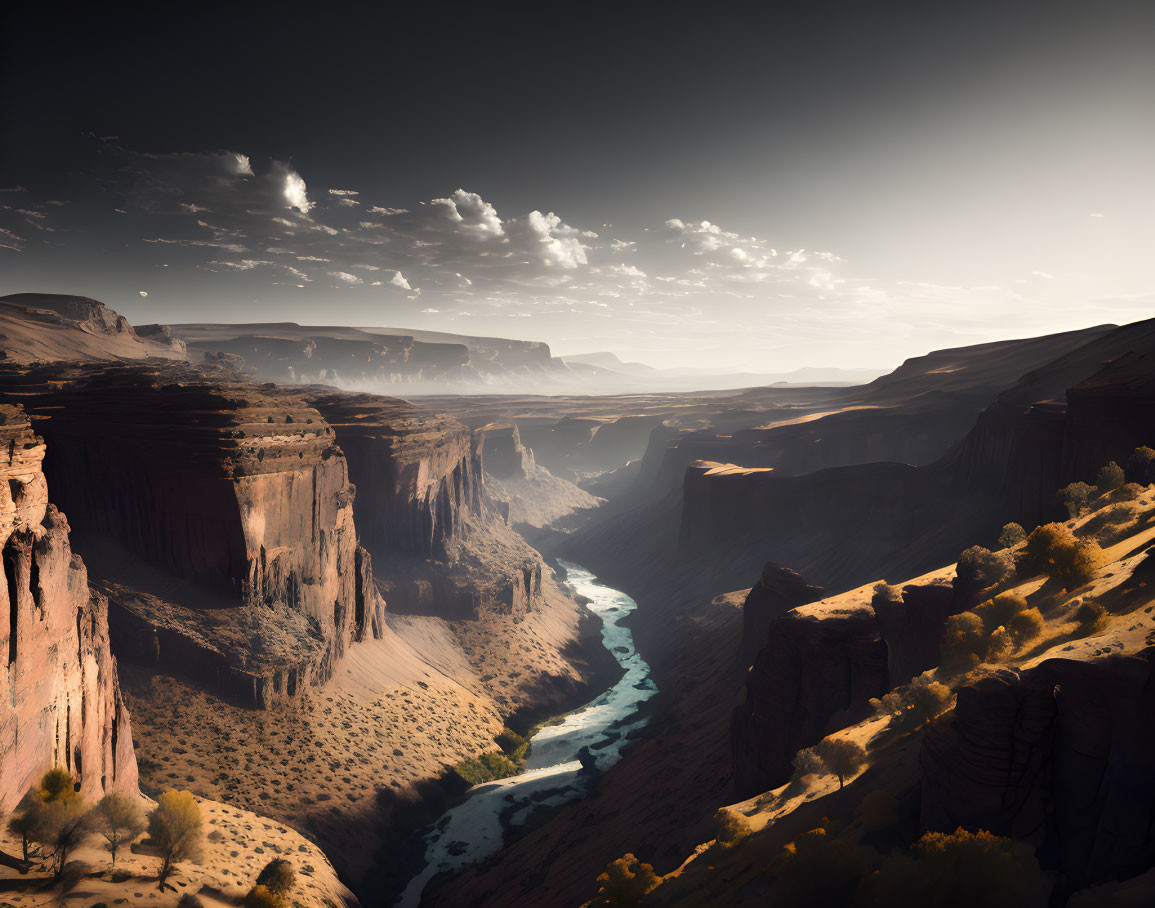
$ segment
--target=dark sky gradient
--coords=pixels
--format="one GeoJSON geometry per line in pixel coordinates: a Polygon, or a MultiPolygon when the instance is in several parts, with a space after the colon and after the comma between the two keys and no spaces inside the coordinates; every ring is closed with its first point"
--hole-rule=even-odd
{"type": "MultiPolygon", "coordinates": [[[[874,287],[878,319],[896,319],[898,341],[846,363],[854,337],[836,338],[847,312],[830,307],[831,357],[822,360],[820,320],[790,343],[816,364],[865,365],[976,333],[974,324],[953,324],[940,288],[957,288],[959,307],[972,308],[973,288],[993,288],[991,302],[1041,272],[1052,285],[1031,297],[1008,327],[1030,333],[1128,315],[1151,303],[1150,214],[1155,198],[1155,3],[1067,2],[921,2],[551,5],[173,4],[144,17],[106,7],[41,4],[4,12],[0,92],[0,185],[24,185],[32,198],[82,202],[118,177],[90,132],[134,153],[237,151],[249,156],[257,173],[276,160],[303,176],[312,200],[329,188],[354,188],[380,205],[406,208],[465,189],[478,194],[505,218],[552,211],[577,228],[602,232],[602,224],[632,238],[673,218],[692,224],[704,219],[781,250],[828,249],[874,287]],[[934,286],[932,312],[897,288],[934,286]]],[[[539,319],[502,333],[495,318],[441,324],[450,305],[430,314],[398,303],[382,315],[353,293],[335,308],[348,320],[400,322],[428,328],[535,336],[565,348],[609,345],[654,360],[684,357],[689,319],[658,333],[606,332],[580,317],[539,319]]],[[[93,268],[92,296],[146,283],[131,272],[157,265],[126,236],[127,252],[110,262],[107,227],[79,203],[64,218],[72,239],[50,259],[32,248],[0,262],[26,281],[63,269],[76,287],[93,268]]],[[[209,278],[193,264],[182,270],[186,284],[151,293],[153,318],[189,318],[201,293],[247,308],[243,318],[298,317],[323,299],[313,281],[305,304],[251,274],[209,278]]],[[[735,308],[706,293],[699,304],[718,317],[711,349],[725,357],[728,330],[744,366],[752,366],[774,331],[750,347],[749,300],[735,308]]],[[[774,299],[775,331],[815,307],[774,299]]]]}

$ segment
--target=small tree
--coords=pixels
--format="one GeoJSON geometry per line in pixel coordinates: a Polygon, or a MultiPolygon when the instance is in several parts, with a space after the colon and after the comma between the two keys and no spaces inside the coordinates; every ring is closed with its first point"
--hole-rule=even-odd
{"type": "Polygon", "coordinates": [[[1057,494],[1058,499],[1067,509],[1069,516],[1073,518],[1080,516],[1088,507],[1091,498],[1096,489],[1084,482],[1075,482],[1061,489],[1057,494]]]}
{"type": "Polygon", "coordinates": [[[1014,521],[1006,524],[1003,528],[998,541],[1000,546],[1005,549],[1013,547],[1025,541],[1026,535],[1023,527],[1014,521]]]}
{"type": "Polygon", "coordinates": [[[1124,470],[1114,461],[1112,461],[1099,470],[1096,479],[1096,490],[1101,496],[1121,488],[1125,480],[1124,470]]]}
{"type": "Polygon", "coordinates": [[[34,835],[39,821],[40,808],[42,804],[38,789],[34,787],[28,790],[18,804],[13,814],[9,817],[8,826],[10,833],[21,838],[23,861],[28,862],[30,858],[31,846],[35,839],[34,835]]]}
{"type": "Polygon", "coordinates": [[[914,729],[920,728],[936,718],[950,706],[954,695],[949,687],[932,679],[932,675],[928,672],[893,690],[880,699],[870,700],[871,704],[879,714],[893,716],[900,723],[914,729]]]}
{"type": "Polygon", "coordinates": [[[1146,485],[1155,480],[1155,450],[1147,446],[1140,446],[1129,456],[1126,466],[1126,477],[1128,481],[1142,485],[1146,485]]]}
{"type": "Polygon", "coordinates": [[[284,899],[271,891],[263,885],[254,885],[245,896],[242,903],[243,908],[285,908],[286,903],[284,899]]]}
{"type": "Polygon", "coordinates": [[[857,773],[867,761],[867,753],[861,746],[845,738],[828,737],[815,746],[814,751],[830,773],[837,775],[840,791],[843,787],[845,779],[857,773]]]}
{"type": "Polygon", "coordinates": [[[89,836],[84,803],[76,789],[77,785],[70,773],[59,767],[50,770],[43,775],[38,786],[30,791],[21,802],[24,808],[19,823],[22,830],[22,838],[44,846],[50,854],[50,865],[53,875],[57,880],[61,879],[70,853],[89,836]]]}
{"type": "Polygon", "coordinates": [[[186,860],[198,860],[203,849],[200,808],[191,792],[169,790],[159,796],[156,807],[148,816],[149,837],[159,850],[162,858],[162,864],[158,880],[159,887],[163,890],[173,864],[186,860]]]}
{"type": "Polygon", "coordinates": [[[641,904],[642,898],[659,884],[660,879],[654,871],[652,865],[640,862],[633,854],[628,854],[607,864],[605,871],[596,878],[601,888],[590,904],[596,908],[632,908],[641,904]]]}
{"type": "Polygon", "coordinates": [[[295,883],[295,871],[293,865],[287,860],[278,858],[269,862],[261,871],[256,880],[256,885],[265,887],[276,896],[283,898],[287,897],[295,883]]]}
{"type": "Polygon", "coordinates": [[[118,849],[123,845],[128,844],[144,832],[147,826],[143,810],[136,800],[118,792],[111,792],[104,796],[93,811],[93,827],[107,840],[111,855],[111,863],[115,866],[118,849]]]}
{"type": "Polygon", "coordinates": [[[1020,559],[1020,565],[1024,573],[1031,572],[1042,573],[1070,589],[1089,581],[1103,561],[1103,554],[1098,544],[1092,541],[1076,539],[1070,528],[1060,523],[1052,523],[1037,528],[1029,536],[1020,559]]]}

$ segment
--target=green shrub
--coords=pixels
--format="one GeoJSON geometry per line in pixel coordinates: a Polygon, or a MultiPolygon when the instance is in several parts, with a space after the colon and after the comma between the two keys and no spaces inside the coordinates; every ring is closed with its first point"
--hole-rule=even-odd
{"type": "Polygon", "coordinates": [[[840,790],[844,785],[845,779],[856,774],[867,761],[867,754],[864,748],[850,740],[844,738],[828,737],[819,742],[814,748],[815,755],[820,759],[827,770],[838,778],[840,790]]]}
{"type": "Polygon", "coordinates": [[[628,854],[609,863],[603,873],[596,878],[600,886],[598,894],[589,904],[595,908],[632,908],[641,904],[643,897],[657,886],[661,879],[655,874],[652,865],[640,862],[633,854],[628,854]]]}
{"type": "Polygon", "coordinates": [[[1122,487],[1125,481],[1125,473],[1114,460],[1100,469],[1096,477],[1096,490],[1101,495],[1108,494],[1122,487]]]}
{"type": "Polygon", "coordinates": [[[504,728],[496,737],[495,740],[502,752],[512,760],[516,762],[523,760],[530,744],[525,738],[508,728],[504,728]]]}
{"type": "Polygon", "coordinates": [[[1000,626],[990,634],[987,646],[987,650],[984,661],[991,663],[1001,663],[1007,661],[1014,649],[1014,643],[1011,635],[1005,627],[1000,626]]]}
{"type": "Polygon", "coordinates": [[[1025,541],[1026,535],[1023,527],[1019,523],[1012,522],[1006,524],[1003,528],[998,541],[1000,546],[1005,549],[1013,547],[1025,541]]]}
{"type": "Polygon", "coordinates": [[[77,791],[77,785],[73,777],[64,769],[57,767],[45,773],[37,786],[29,790],[18,806],[16,813],[10,821],[10,829],[21,836],[26,858],[29,852],[28,843],[33,842],[44,847],[50,856],[49,865],[55,879],[60,880],[68,863],[69,854],[90,836],[85,804],[77,791]]]}
{"type": "Polygon", "coordinates": [[[909,683],[896,688],[880,699],[871,700],[871,704],[879,714],[893,716],[903,725],[909,724],[912,730],[919,728],[936,718],[949,707],[953,699],[953,694],[949,687],[939,682],[932,680],[929,673],[925,673],[909,683]]]}
{"type": "Polygon", "coordinates": [[[477,785],[516,775],[519,771],[519,767],[504,754],[497,751],[481,754],[478,758],[461,761],[453,767],[454,772],[469,785],[477,785]]]}
{"type": "Polygon", "coordinates": [[[902,587],[891,585],[881,580],[873,586],[872,604],[881,603],[898,603],[902,601],[902,587]]]}

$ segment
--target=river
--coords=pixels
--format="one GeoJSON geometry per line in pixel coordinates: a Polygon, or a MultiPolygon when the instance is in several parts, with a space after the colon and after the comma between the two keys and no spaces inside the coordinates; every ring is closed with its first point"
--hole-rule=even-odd
{"type": "Polygon", "coordinates": [[[625,671],[617,683],[588,704],[539,729],[531,738],[531,749],[526,761],[526,771],[510,778],[472,787],[463,802],[443,813],[426,839],[426,867],[411,881],[396,904],[400,908],[416,908],[429,881],[440,872],[454,872],[499,850],[504,845],[505,831],[523,825],[535,809],[551,810],[586,796],[598,774],[616,762],[630,735],[648,721],[639,709],[657,690],[649,675],[649,666],[635,650],[631,631],[619,622],[637,607],[635,601],[626,594],[599,584],[592,573],[577,565],[562,561],[574,591],[590,600],[588,608],[602,620],[602,642],[625,671]],[[583,751],[588,770],[582,770],[583,751]]]}

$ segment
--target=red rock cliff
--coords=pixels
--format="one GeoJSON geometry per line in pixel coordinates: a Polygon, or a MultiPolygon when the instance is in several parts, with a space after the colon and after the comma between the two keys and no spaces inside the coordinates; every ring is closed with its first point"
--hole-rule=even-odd
{"type": "Polygon", "coordinates": [[[89,590],[84,563],[70,550],[68,522],[48,500],[46,480],[41,468],[45,446],[19,408],[0,404],[0,517],[7,609],[0,628],[0,810],[12,808],[26,790],[46,769],[61,765],[78,777],[84,795],[97,798],[109,789],[134,790],[137,784],[137,770],[128,715],[121,700],[115,660],[110,653],[106,601],[89,590]]]}

